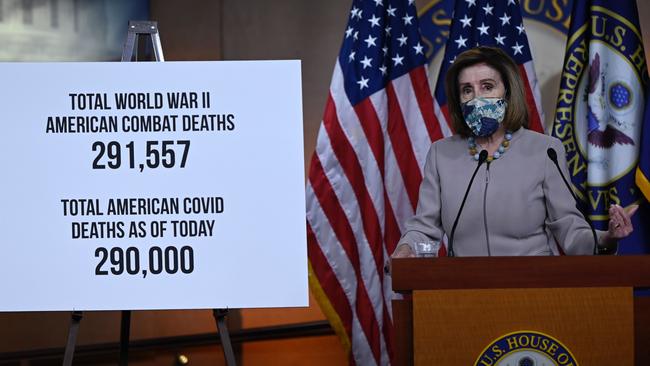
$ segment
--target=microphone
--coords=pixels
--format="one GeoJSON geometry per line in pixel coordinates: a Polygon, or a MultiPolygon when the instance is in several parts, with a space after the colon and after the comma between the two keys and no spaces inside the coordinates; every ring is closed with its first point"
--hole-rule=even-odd
{"type": "Polygon", "coordinates": [[[487,160],[488,154],[487,150],[482,150],[479,154],[478,164],[470,180],[468,185],[460,207],[454,222],[451,233],[449,241],[448,250],[448,257],[454,257],[453,244],[454,237],[458,222],[466,201],[469,192],[476,175],[481,165],[487,160]]]}
{"type": "Polygon", "coordinates": [[[557,152],[551,146],[547,150],[547,154],[550,160],[554,163],[566,187],[569,191],[576,202],[576,206],[583,216],[590,228],[594,239],[594,247],[593,254],[596,255],[598,254],[598,240],[596,232],[592,224],[585,213],[580,209],[579,202],[573,190],[569,184],[562,171],[560,168],[557,158],[557,152]]]}

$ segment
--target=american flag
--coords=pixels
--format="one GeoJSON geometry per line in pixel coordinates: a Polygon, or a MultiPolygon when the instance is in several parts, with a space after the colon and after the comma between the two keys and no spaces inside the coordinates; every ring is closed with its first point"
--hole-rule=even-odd
{"type": "Polygon", "coordinates": [[[362,365],[389,365],[391,360],[392,300],[391,282],[384,270],[402,232],[404,221],[415,212],[425,158],[432,141],[443,137],[433,111],[433,102],[426,75],[424,50],[419,33],[414,0],[354,0],[339,56],[335,65],[325,110],[309,172],[307,191],[308,248],[310,265],[310,282],[313,293],[350,354],[350,363],[362,365]]]}
{"type": "Polygon", "coordinates": [[[458,54],[477,46],[488,46],[499,47],[512,57],[519,66],[526,90],[526,95],[530,119],[529,128],[539,132],[544,132],[543,114],[541,106],[541,95],[535,72],[530,48],[523,24],[520,6],[517,0],[456,0],[450,33],[435,90],[435,108],[436,114],[442,125],[445,136],[451,135],[451,130],[444,87],[444,76],[458,54]]]}

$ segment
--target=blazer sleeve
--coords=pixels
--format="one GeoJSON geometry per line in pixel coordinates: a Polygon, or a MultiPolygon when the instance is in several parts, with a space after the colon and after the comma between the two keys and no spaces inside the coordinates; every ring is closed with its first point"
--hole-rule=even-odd
{"type": "MultiPolygon", "coordinates": [[[[576,202],[564,183],[554,164],[550,159],[546,158],[543,188],[545,197],[547,213],[546,225],[567,255],[586,255],[593,254],[594,248],[594,239],[590,227],[576,206],[576,202]]],[[[556,151],[560,168],[567,179],[570,177],[566,160],[566,155],[564,147],[558,139],[552,138],[550,145],[556,151]]],[[[598,241],[602,232],[597,231],[598,241]]]]}
{"type": "Polygon", "coordinates": [[[437,160],[437,149],[439,144],[434,143],[429,150],[425,164],[423,180],[420,186],[418,203],[415,215],[406,222],[404,235],[400,239],[398,246],[402,244],[408,244],[415,253],[415,243],[426,241],[440,241],[443,233],[441,221],[441,191],[437,160]]]}

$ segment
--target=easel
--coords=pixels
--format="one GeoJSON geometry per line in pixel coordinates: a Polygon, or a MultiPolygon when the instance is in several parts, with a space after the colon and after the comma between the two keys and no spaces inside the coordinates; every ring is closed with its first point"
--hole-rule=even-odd
{"type": "MultiPolygon", "coordinates": [[[[151,40],[156,62],[163,62],[164,58],[156,21],[129,21],[127,37],[123,49],[121,62],[125,62],[138,61],[137,52],[138,42],[137,44],[138,36],[143,35],[149,35],[151,40]]],[[[213,309],[213,315],[217,325],[218,331],[227,366],[236,366],[236,362],[227,326],[227,322],[228,309],[213,309]]],[[[120,347],[119,366],[128,366],[128,353],[130,333],[131,314],[130,310],[121,311],[120,347]]],[[[83,316],[83,312],[79,311],[73,311],[69,331],[64,357],[63,366],[71,366],[75,348],[80,322],[83,316]]]]}

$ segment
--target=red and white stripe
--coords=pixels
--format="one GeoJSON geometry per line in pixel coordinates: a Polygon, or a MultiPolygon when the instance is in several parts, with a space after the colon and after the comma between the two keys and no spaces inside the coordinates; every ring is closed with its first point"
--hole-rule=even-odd
{"type": "Polygon", "coordinates": [[[535,71],[533,61],[531,60],[519,66],[520,68],[520,74],[524,82],[524,86],[526,89],[526,93],[527,103],[529,107],[530,117],[529,129],[539,132],[544,133],[545,131],[544,116],[542,106],[542,101],[540,89],[537,77],[535,71]]]}
{"type": "Polygon", "coordinates": [[[387,87],[352,107],[343,87],[343,75],[337,61],[333,75],[328,98],[315,152],[312,158],[307,187],[307,212],[309,259],[314,274],[336,314],[326,314],[338,318],[351,344],[351,362],[360,365],[390,365],[392,321],[391,303],[392,297],[390,278],[383,271],[401,235],[404,221],[414,213],[426,155],[432,141],[443,136],[433,112],[433,104],[424,65],[390,82],[387,87]]]}

